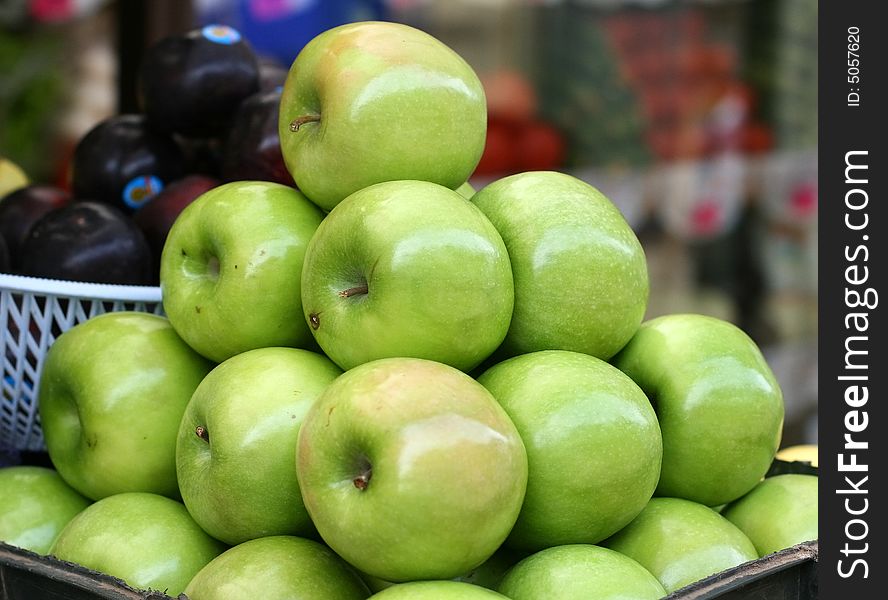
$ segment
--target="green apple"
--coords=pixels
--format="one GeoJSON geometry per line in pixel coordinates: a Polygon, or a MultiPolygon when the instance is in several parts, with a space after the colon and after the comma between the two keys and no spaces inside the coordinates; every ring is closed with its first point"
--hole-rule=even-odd
{"type": "Polygon", "coordinates": [[[626,527],[602,544],[635,560],[652,573],[669,593],[713,574],[758,558],[754,545],[739,529],[718,513],[703,505],[687,500],[675,498],[653,498],[641,513],[626,527]]]}
{"type": "Polygon", "coordinates": [[[328,211],[353,192],[379,182],[412,179],[433,182],[455,190],[468,179],[481,158],[486,138],[486,103],[482,85],[471,67],[448,47],[426,33],[400,23],[359,22],[333,28],[312,39],[297,56],[287,76],[280,102],[279,131],[284,161],[299,188],[317,205],[328,211]]]}
{"type": "Polygon", "coordinates": [[[447,581],[416,581],[392,586],[370,597],[374,600],[502,600],[507,597],[489,589],[463,582],[447,581]]]}
{"type": "Polygon", "coordinates": [[[307,244],[323,218],[323,213],[294,188],[270,182],[239,181],[222,185],[205,193],[184,209],[171,228],[161,258],[160,279],[164,309],[176,330],[196,351],[218,363],[245,350],[273,346],[308,347],[313,339],[302,316],[300,289],[302,266],[307,244]]]}
{"type": "Polygon", "coordinates": [[[780,387],[755,343],[740,329],[726,321],[701,315],[681,314],[661,317],[645,322],[626,347],[612,362],[634,380],[649,397],[658,415],[663,439],[663,467],[656,495],[683,498],[711,506],[729,502],[743,495],[758,483],[770,467],[781,438],[784,409],[780,387]]]}
{"type": "Polygon", "coordinates": [[[394,358],[368,362],[343,374],[326,389],[304,418],[297,445],[297,474],[306,507],[321,536],[332,549],[362,572],[392,582],[426,579],[450,579],[461,575],[483,563],[502,544],[518,515],[526,487],[527,459],[522,441],[509,418],[490,393],[464,373],[442,364],[420,359],[394,358]]]}
{"type": "Polygon", "coordinates": [[[77,491],[94,500],[123,492],[149,492],[179,498],[175,464],[176,438],[182,416],[194,390],[213,365],[195,352],[178,336],[167,319],[146,313],[117,312],[97,316],[66,331],[51,346],[45,359],[38,396],[38,405],[46,447],[53,464],[64,480],[77,491]]]}
{"type": "Polygon", "coordinates": [[[503,238],[511,261],[515,288],[515,308],[510,327],[500,352],[503,358],[540,350],[555,349],[577,351],[608,360],[631,338],[641,322],[647,306],[649,286],[645,255],[637,237],[613,203],[595,188],[574,177],[559,172],[527,172],[503,178],[481,189],[471,200],[488,216],[503,238]]]}
{"type": "Polygon", "coordinates": [[[70,520],[89,505],[90,501],[66,484],[55,470],[34,466],[15,466],[0,469],[0,541],[41,554],[46,554],[56,537],[70,520]]]}
{"type": "Polygon", "coordinates": [[[286,536],[271,536],[245,542],[224,552],[202,568],[186,587],[185,593],[189,600],[286,600],[297,599],[362,600],[371,596],[367,586],[349,566],[331,550],[319,543],[302,538],[286,536]]]}
{"type": "Polygon", "coordinates": [[[654,576],[636,561],[615,551],[594,545],[577,544],[552,547],[527,557],[511,569],[497,589],[511,600],[550,600],[554,598],[561,600],[656,600],[666,595],[664,588],[654,576]]]}
{"type": "Polygon", "coordinates": [[[399,181],[376,184],[351,195],[328,215],[311,240],[306,253],[302,279],[302,302],[305,316],[322,350],[345,370],[371,360],[389,357],[415,357],[438,361],[466,371],[477,365],[495,350],[508,330],[513,304],[513,282],[507,251],[496,229],[478,209],[455,192],[431,182],[399,181]]]}
{"type": "Polygon", "coordinates": [[[635,383],[614,367],[596,357],[569,351],[551,350],[527,354],[507,360],[487,370],[478,379],[501,404],[519,431],[527,450],[529,475],[524,505],[507,542],[508,546],[533,551],[556,545],[598,542],[625,526],[644,508],[656,488],[660,467],[662,444],[656,416],[647,399],[635,383]]]}
{"type": "Polygon", "coordinates": [[[818,539],[818,478],[812,475],[796,474],[784,474],[765,479],[746,495],[732,503],[722,511],[722,515],[734,524],[750,538],[761,557],[806,541],[818,539]]]}
{"type": "Polygon", "coordinates": [[[179,429],[176,456],[178,481],[183,501],[196,522],[212,536],[232,545],[256,538],[274,535],[311,534],[313,527],[303,504],[296,477],[294,461],[298,431],[306,412],[320,394],[342,371],[324,356],[305,350],[289,348],[262,348],[236,355],[216,367],[199,385],[187,407],[179,429]]]}
{"type": "Polygon", "coordinates": [[[160,590],[172,596],[180,595],[196,573],[226,548],[223,544],[207,535],[191,518],[184,505],[165,497],[147,493],[123,493],[99,500],[76,516],[62,531],[49,552],[60,559],[120,578],[134,588],[160,590]]]}

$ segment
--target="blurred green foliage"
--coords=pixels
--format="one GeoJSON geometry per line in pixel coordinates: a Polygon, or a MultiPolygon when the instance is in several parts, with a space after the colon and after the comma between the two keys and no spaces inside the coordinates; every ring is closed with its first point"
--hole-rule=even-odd
{"type": "Polygon", "coordinates": [[[63,45],[60,38],[50,30],[46,31],[9,32],[0,30],[0,154],[8,157],[24,169],[32,181],[46,181],[50,179],[55,166],[50,158],[55,156],[55,147],[59,137],[53,134],[64,106],[61,98],[63,77],[61,71],[63,45]]]}

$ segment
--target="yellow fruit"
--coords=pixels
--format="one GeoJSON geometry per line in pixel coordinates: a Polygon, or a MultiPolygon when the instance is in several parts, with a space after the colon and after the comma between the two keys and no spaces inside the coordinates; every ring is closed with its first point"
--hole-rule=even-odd
{"type": "Polygon", "coordinates": [[[7,159],[0,157],[0,199],[9,193],[29,184],[28,176],[14,163],[7,159]]]}
{"type": "Polygon", "coordinates": [[[814,467],[818,467],[818,446],[815,444],[805,444],[787,447],[780,450],[776,453],[776,458],[785,461],[794,462],[792,461],[807,462],[814,467]]]}

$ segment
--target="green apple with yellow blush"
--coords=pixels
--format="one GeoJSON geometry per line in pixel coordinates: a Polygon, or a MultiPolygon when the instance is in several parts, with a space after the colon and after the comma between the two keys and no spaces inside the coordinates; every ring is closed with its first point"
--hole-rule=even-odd
{"type": "Polygon", "coordinates": [[[329,211],[350,194],[375,183],[398,180],[423,180],[455,189],[462,185],[474,171],[483,151],[486,134],[486,103],[483,88],[475,72],[459,55],[431,35],[407,25],[387,22],[357,22],[330,29],[311,40],[294,60],[283,89],[279,115],[279,131],[284,161],[299,189],[318,206],[329,211]]]}
{"type": "Polygon", "coordinates": [[[479,566],[498,549],[514,524],[524,496],[527,479],[527,457],[517,429],[490,393],[467,375],[446,365],[422,359],[394,358],[369,362],[347,371],[328,387],[307,414],[299,433],[295,467],[306,508],[324,541],[358,570],[379,579],[393,582],[456,578],[479,566]]]}

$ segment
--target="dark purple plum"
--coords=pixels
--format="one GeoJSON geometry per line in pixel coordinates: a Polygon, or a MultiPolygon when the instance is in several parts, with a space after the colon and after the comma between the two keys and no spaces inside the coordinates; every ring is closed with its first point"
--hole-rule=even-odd
{"type": "Polygon", "coordinates": [[[185,171],[189,174],[199,174],[217,178],[221,177],[222,150],[223,146],[222,142],[216,138],[188,138],[175,134],[175,138],[185,157],[185,171]]]}
{"type": "Polygon", "coordinates": [[[210,25],[183,34],[166,37],[147,49],[139,75],[139,90],[144,112],[155,127],[161,130],[198,138],[220,136],[241,102],[259,89],[259,63],[251,45],[234,29],[221,25],[210,25]]]}
{"type": "Polygon", "coordinates": [[[159,274],[159,260],[169,231],[175,220],[185,207],[205,192],[221,184],[218,179],[200,174],[192,174],[173,182],[152,199],[144,208],[134,215],[133,219],[142,231],[151,249],[154,259],[154,268],[159,274]]]}
{"type": "Polygon", "coordinates": [[[260,91],[272,91],[284,85],[288,74],[288,69],[273,59],[259,58],[259,67],[260,91]]]}
{"type": "Polygon", "coordinates": [[[143,115],[126,114],[112,117],[98,124],[79,141],[74,151],[71,179],[73,196],[77,199],[90,199],[116,206],[125,212],[133,213],[168,183],[183,176],[185,166],[183,154],[171,136],[153,131],[143,115]]]}
{"type": "Polygon", "coordinates": [[[5,240],[8,251],[9,265],[13,272],[18,269],[21,261],[21,247],[32,226],[47,213],[68,203],[72,197],[69,192],[55,186],[44,184],[31,184],[12,192],[0,200],[0,234],[5,240]]]}
{"type": "Polygon", "coordinates": [[[150,249],[141,231],[131,218],[118,209],[108,204],[90,201],[79,201],[54,210],[48,213],[33,226],[23,246],[21,273],[30,276],[76,281],[117,284],[148,285],[156,281],[150,249]]]}
{"type": "Polygon", "coordinates": [[[280,89],[256,94],[244,101],[233,119],[231,128],[224,144],[222,164],[222,175],[227,181],[248,180],[258,180],[276,182],[291,186],[295,184],[283,160],[278,129],[278,118],[281,94],[280,89]]]}

